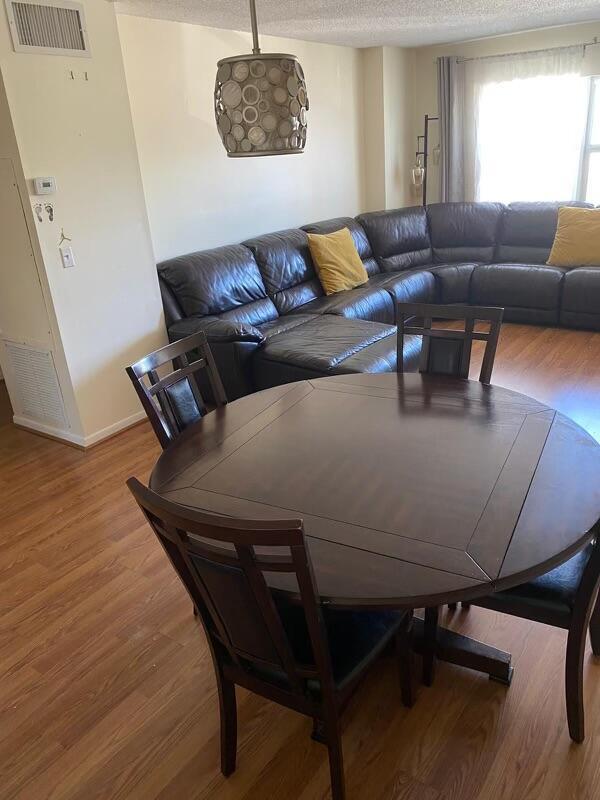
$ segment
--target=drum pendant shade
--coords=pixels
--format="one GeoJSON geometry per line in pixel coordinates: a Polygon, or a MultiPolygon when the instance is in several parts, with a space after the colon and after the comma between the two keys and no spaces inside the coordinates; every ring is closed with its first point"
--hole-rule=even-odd
{"type": "Polygon", "coordinates": [[[237,157],[279,155],[303,152],[307,136],[307,113],[309,105],[303,70],[296,56],[288,54],[262,54],[258,45],[255,0],[250,0],[253,38],[253,53],[223,59],[218,62],[214,96],[215,117],[219,134],[229,157],[237,157]]]}

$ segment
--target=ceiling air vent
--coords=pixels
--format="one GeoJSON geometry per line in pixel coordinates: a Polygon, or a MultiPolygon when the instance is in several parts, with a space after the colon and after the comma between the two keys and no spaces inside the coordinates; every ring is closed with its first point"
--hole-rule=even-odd
{"type": "Polygon", "coordinates": [[[44,0],[31,0],[25,3],[18,0],[6,0],[6,4],[14,48],[15,52],[22,52],[78,56],[90,56],[85,23],[84,10],[82,4],[61,0],[57,3],[44,0]]]}

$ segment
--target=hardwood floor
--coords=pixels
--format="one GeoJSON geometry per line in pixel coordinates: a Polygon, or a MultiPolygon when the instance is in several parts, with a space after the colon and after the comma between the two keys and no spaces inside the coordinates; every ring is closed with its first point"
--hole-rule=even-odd
{"type": "MultiPolygon", "coordinates": [[[[85,453],[6,425],[0,428],[0,489],[2,493],[2,530],[0,545],[0,797],[24,800],[203,800],[319,800],[328,796],[329,779],[326,749],[310,740],[311,722],[289,711],[239,690],[238,771],[227,780],[219,772],[218,706],[209,653],[188,599],[123,484],[130,474],[146,479],[160,449],[148,424],[139,425],[85,453]]],[[[564,704],[563,673],[566,633],[475,608],[442,619],[464,632],[512,652],[516,675],[509,689],[470,672],[440,662],[433,688],[419,687],[414,709],[402,708],[394,660],[383,661],[359,689],[344,718],[344,751],[349,800],[591,800],[598,797],[600,778],[600,661],[587,652],[585,689],[587,740],[582,746],[570,743],[564,704]]],[[[532,395],[570,415],[600,440],[600,334],[509,325],[502,332],[493,381],[532,395]]]]}

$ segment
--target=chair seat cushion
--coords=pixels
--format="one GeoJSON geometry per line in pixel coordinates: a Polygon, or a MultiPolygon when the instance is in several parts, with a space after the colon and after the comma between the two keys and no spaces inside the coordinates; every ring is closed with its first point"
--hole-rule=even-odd
{"type": "MultiPolygon", "coordinates": [[[[337,686],[341,687],[362,671],[363,667],[382,650],[396,633],[406,612],[402,611],[357,611],[334,609],[323,607],[323,614],[331,659],[334,680],[337,686]]],[[[278,601],[277,606],[295,658],[299,664],[315,664],[303,608],[284,601],[278,601]]]]}
{"type": "Polygon", "coordinates": [[[536,611],[544,615],[548,615],[561,616],[568,620],[571,614],[580,582],[594,545],[590,544],[568,561],[545,574],[528,582],[490,596],[481,602],[487,607],[513,614],[515,609],[529,610],[528,618],[535,617],[536,611]]]}

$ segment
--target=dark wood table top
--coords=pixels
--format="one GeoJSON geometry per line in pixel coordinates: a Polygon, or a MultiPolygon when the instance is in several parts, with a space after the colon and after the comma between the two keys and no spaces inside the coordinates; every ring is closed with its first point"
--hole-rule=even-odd
{"type": "MultiPolygon", "coordinates": [[[[600,516],[600,445],[573,421],[533,399],[501,387],[436,376],[388,373],[339,376],[285,385],[242,398],[210,414],[190,428],[160,456],[151,476],[151,486],[164,497],[194,508],[245,518],[302,518],[321,598],[329,602],[356,607],[417,607],[470,599],[523,582],[565,561],[591,538],[590,530],[600,516]]],[[[294,592],[287,575],[268,576],[273,588],[294,592]]]]}

